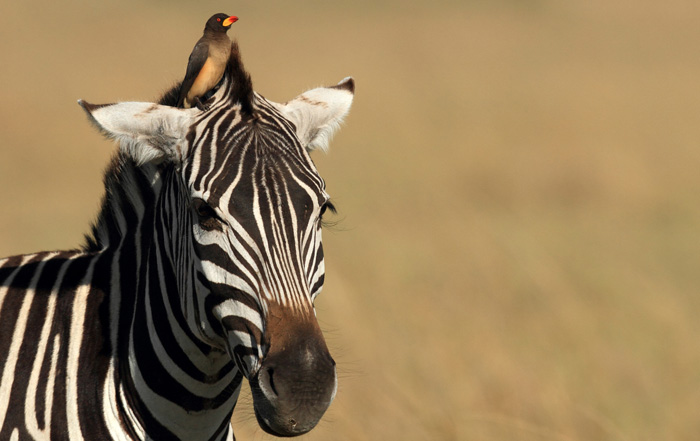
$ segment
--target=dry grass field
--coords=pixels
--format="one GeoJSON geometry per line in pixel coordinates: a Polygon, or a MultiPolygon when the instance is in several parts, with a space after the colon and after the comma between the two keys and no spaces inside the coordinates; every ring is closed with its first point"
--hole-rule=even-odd
{"type": "MultiPolygon", "coordinates": [[[[696,440],[700,431],[700,24],[700,2],[688,0],[649,1],[483,0],[304,2],[84,2],[3,2],[0,10],[0,255],[77,246],[96,212],[102,192],[101,176],[115,147],[91,128],[76,101],[79,97],[97,103],[121,100],[153,100],[184,73],[188,55],[210,13],[227,12],[242,17],[230,34],[237,36],[256,89],[271,100],[284,101],[305,89],[353,75],[357,85],[354,108],[327,155],[314,157],[340,212],[337,227],[324,233],[328,284],[316,308],[341,375],[338,395],[322,423],[304,440],[616,440],[696,440]]],[[[271,440],[256,425],[248,397],[243,396],[233,416],[238,439],[271,440]]]]}

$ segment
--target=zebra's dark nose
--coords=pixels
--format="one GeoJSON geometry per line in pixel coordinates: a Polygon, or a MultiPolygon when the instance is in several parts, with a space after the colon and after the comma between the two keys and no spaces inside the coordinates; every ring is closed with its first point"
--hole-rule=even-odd
{"type": "Polygon", "coordinates": [[[256,416],[262,428],[273,435],[282,436],[295,436],[308,432],[316,425],[334,398],[337,385],[335,365],[322,339],[304,339],[297,345],[286,345],[280,350],[268,353],[255,377],[250,380],[256,416]]]}

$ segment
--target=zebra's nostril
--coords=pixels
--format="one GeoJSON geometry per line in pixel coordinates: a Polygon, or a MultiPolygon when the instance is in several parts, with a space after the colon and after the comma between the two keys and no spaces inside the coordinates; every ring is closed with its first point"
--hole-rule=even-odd
{"type": "Polygon", "coordinates": [[[296,427],[297,423],[297,421],[293,418],[292,417],[289,421],[290,424],[293,429],[296,427]]]}
{"type": "Polygon", "coordinates": [[[273,378],[274,369],[270,368],[267,370],[268,376],[268,381],[271,389],[275,395],[279,395],[279,394],[276,389],[275,386],[273,378]]]}

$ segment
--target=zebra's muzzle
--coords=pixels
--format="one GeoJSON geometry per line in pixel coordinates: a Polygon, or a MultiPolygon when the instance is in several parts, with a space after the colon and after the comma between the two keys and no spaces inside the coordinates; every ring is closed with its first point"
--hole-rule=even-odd
{"type": "Polygon", "coordinates": [[[301,333],[295,343],[287,341],[278,348],[271,346],[271,350],[264,359],[259,370],[250,382],[254,403],[255,414],[262,429],[271,434],[278,436],[295,436],[303,434],[314,428],[333,400],[337,387],[335,364],[316,325],[313,335],[301,333]]]}

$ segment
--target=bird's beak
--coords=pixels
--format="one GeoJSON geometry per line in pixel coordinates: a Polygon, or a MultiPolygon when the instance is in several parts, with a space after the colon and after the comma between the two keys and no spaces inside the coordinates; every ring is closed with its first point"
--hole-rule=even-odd
{"type": "Polygon", "coordinates": [[[222,23],[224,27],[227,27],[238,21],[238,17],[234,16],[231,16],[227,18],[222,23]]]}

